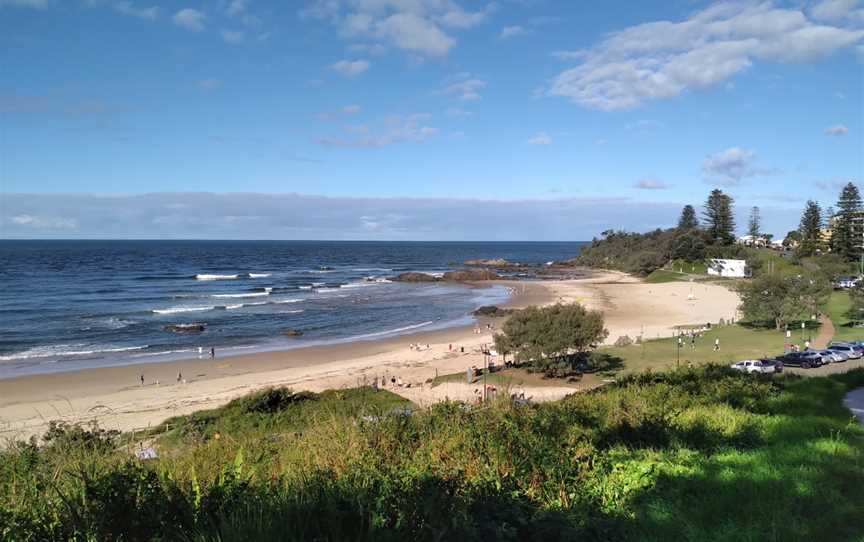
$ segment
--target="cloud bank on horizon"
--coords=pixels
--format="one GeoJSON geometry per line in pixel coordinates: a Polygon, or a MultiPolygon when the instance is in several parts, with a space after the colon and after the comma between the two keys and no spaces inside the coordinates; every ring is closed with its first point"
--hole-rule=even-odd
{"type": "Polygon", "coordinates": [[[574,3],[443,0],[309,0],[298,4],[263,0],[226,0],[204,5],[135,0],[0,0],[0,64],[13,67],[0,73],[0,114],[7,136],[0,143],[0,237],[95,236],[107,226],[127,236],[237,237],[447,239],[514,238],[589,238],[610,227],[636,229],[674,224],[674,210],[686,203],[699,204],[713,185],[733,193],[740,208],[762,206],[765,226],[779,236],[795,226],[807,198],[833,204],[839,185],[864,178],[864,5],[858,0],[696,2],[689,5],[615,0],[587,9],[574,3]],[[482,223],[514,216],[532,225],[483,228],[482,223]],[[274,200],[295,217],[279,221],[274,200]],[[187,210],[170,214],[158,202],[187,210]],[[126,214],[115,214],[106,202],[115,202],[126,214]],[[107,198],[103,194],[150,194],[107,198]],[[211,208],[194,212],[201,200],[211,208]]]}

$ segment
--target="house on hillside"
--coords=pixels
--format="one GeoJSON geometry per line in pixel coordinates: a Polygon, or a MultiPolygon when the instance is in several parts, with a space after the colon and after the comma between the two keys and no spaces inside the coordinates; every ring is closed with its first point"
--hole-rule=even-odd
{"type": "Polygon", "coordinates": [[[746,276],[746,261],[738,259],[708,259],[707,271],[708,275],[717,276],[725,278],[740,278],[746,276]]]}

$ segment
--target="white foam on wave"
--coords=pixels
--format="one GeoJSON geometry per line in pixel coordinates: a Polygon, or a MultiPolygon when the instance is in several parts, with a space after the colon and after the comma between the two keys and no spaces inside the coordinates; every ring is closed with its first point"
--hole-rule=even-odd
{"type": "Polygon", "coordinates": [[[319,288],[315,290],[317,291],[315,292],[322,293],[327,293],[338,292],[340,288],[319,288]]]}
{"type": "Polygon", "coordinates": [[[374,283],[366,282],[359,282],[357,283],[352,283],[344,284],[340,285],[340,288],[348,289],[355,288],[360,288],[370,286],[374,283]]]}
{"type": "Polygon", "coordinates": [[[229,275],[215,274],[197,274],[195,276],[196,280],[208,281],[217,280],[231,280],[240,278],[238,274],[229,275]]]}
{"type": "Polygon", "coordinates": [[[153,309],[152,312],[156,314],[172,314],[188,312],[199,312],[213,310],[217,308],[214,306],[208,306],[204,307],[178,307],[162,309],[153,309]]]}
{"type": "Polygon", "coordinates": [[[270,295],[269,290],[264,292],[250,292],[231,294],[214,294],[210,297],[217,298],[238,298],[257,297],[261,297],[270,295]]]}
{"type": "Polygon", "coordinates": [[[271,303],[278,304],[287,304],[303,302],[304,300],[305,299],[297,298],[287,298],[289,299],[285,299],[274,301],[271,303]]]}
{"type": "Polygon", "coordinates": [[[310,290],[314,287],[310,285],[302,285],[298,287],[300,288],[298,289],[306,290],[310,290]]]}
{"type": "Polygon", "coordinates": [[[378,332],[355,336],[351,337],[346,340],[364,339],[397,334],[407,331],[409,331],[430,325],[434,323],[434,321],[428,321],[417,324],[415,324],[394,329],[378,332]]]}
{"type": "Polygon", "coordinates": [[[115,353],[147,349],[149,345],[126,347],[113,347],[93,345],[89,345],[81,343],[75,344],[65,344],[37,347],[12,354],[0,356],[0,361],[11,361],[50,357],[63,357],[89,355],[105,353],[115,353]]]}
{"type": "Polygon", "coordinates": [[[272,273],[249,273],[249,277],[253,279],[258,278],[263,278],[270,277],[272,273]]]}
{"type": "Polygon", "coordinates": [[[185,349],[169,350],[154,352],[149,352],[131,355],[130,357],[136,358],[143,357],[148,357],[174,354],[179,353],[194,352],[197,350],[189,348],[191,349],[185,349]]]}
{"type": "Polygon", "coordinates": [[[297,309],[295,310],[279,311],[280,314],[297,314],[305,312],[303,309],[297,309]]]}

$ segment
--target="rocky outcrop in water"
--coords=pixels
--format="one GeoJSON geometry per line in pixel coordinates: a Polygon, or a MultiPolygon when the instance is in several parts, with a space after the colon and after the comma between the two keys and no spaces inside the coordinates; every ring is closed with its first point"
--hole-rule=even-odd
{"type": "Polygon", "coordinates": [[[443,275],[443,281],[464,282],[495,280],[501,279],[500,275],[488,269],[466,269],[464,270],[460,270],[448,272],[443,275]]]}
{"type": "Polygon", "coordinates": [[[440,280],[439,278],[432,275],[426,273],[414,272],[405,272],[396,276],[393,280],[400,282],[436,282],[440,280]]]}
{"type": "Polygon", "coordinates": [[[518,263],[514,263],[502,258],[497,258],[495,259],[474,259],[465,261],[464,265],[475,267],[496,267],[500,268],[515,267],[519,267],[523,264],[518,263]]]}
{"type": "Polygon", "coordinates": [[[204,332],[206,328],[206,324],[202,323],[182,323],[178,324],[169,324],[162,327],[164,331],[176,333],[199,333],[204,332]]]}

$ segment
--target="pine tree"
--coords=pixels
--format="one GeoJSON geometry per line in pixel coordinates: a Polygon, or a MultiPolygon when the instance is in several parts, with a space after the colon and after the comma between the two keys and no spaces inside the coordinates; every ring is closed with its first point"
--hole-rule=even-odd
{"type": "Polygon", "coordinates": [[[840,255],[848,260],[853,260],[858,256],[862,242],[861,235],[861,228],[856,226],[856,220],[860,218],[862,207],[862,200],[857,186],[850,182],[843,189],[837,204],[837,211],[832,228],[831,247],[832,252],[840,255]]]}
{"type": "Polygon", "coordinates": [[[821,210],[819,204],[812,200],[808,200],[801,218],[799,229],[800,235],[799,255],[806,256],[810,256],[814,254],[822,248],[822,229],[823,223],[821,210]]]}
{"type": "Polygon", "coordinates": [[[748,223],[748,234],[751,238],[751,242],[755,245],[761,233],[761,214],[758,206],[752,207],[748,223]]]}
{"type": "Polygon", "coordinates": [[[705,229],[713,243],[728,245],[734,243],[735,224],[733,214],[733,199],[729,196],[725,194],[719,189],[715,189],[709,194],[704,207],[703,215],[705,222],[705,229]]]}
{"type": "Polygon", "coordinates": [[[699,226],[694,207],[688,204],[683,207],[678,224],[678,228],[684,230],[696,229],[699,226]]]}

